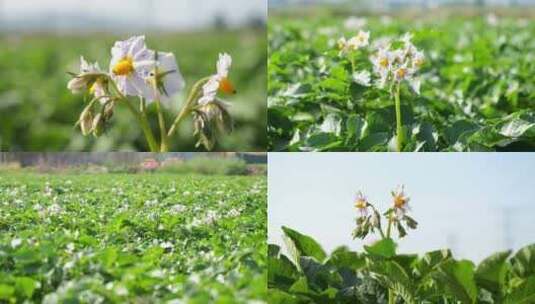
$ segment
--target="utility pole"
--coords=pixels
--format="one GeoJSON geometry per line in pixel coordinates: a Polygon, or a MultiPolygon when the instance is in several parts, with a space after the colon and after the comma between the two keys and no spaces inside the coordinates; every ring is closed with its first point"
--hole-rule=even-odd
{"type": "Polygon", "coordinates": [[[454,256],[455,255],[459,253],[458,250],[458,238],[456,233],[451,233],[446,236],[447,249],[448,247],[454,256]]]}
{"type": "Polygon", "coordinates": [[[503,218],[503,241],[505,246],[507,250],[512,249],[513,249],[514,244],[514,240],[512,232],[512,221],[511,221],[513,213],[514,210],[509,206],[505,206],[504,205],[502,214],[503,218]]]}

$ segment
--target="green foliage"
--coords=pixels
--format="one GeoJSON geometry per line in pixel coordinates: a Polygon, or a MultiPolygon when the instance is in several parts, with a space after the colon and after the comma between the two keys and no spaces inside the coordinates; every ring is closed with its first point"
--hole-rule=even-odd
{"type": "MultiPolygon", "coordinates": [[[[0,118],[0,150],[47,151],[108,151],[127,150],[148,151],[141,129],[131,127],[135,119],[125,106],[118,106],[111,121],[112,127],[99,138],[85,137],[74,126],[86,104],[82,95],[72,95],[66,86],[71,77],[66,72],[78,72],[80,55],[91,61],[99,61],[101,67],[107,71],[110,58],[110,48],[116,40],[128,38],[124,36],[98,35],[86,35],[73,36],[35,35],[0,36],[0,118]]],[[[266,146],[266,45],[265,30],[243,30],[147,34],[147,44],[154,48],[175,53],[180,69],[186,80],[186,91],[173,102],[171,109],[165,113],[166,122],[174,119],[187,92],[196,80],[214,73],[219,52],[229,52],[233,57],[233,65],[230,76],[238,91],[237,96],[223,97],[231,103],[230,111],[235,121],[235,128],[233,133],[222,138],[215,150],[226,151],[263,151],[266,146]]],[[[196,140],[193,136],[193,121],[187,121],[172,139],[170,151],[195,151],[196,140]]],[[[147,110],[152,129],[157,130],[158,123],[155,106],[151,105],[147,110]]]]}
{"type": "MultiPolygon", "coordinates": [[[[483,17],[458,17],[417,22],[400,19],[385,24],[380,18],[370,17],[364,30],[370,30],[370,44],[383,37],[397,37],[406,32],[414,33],[413,43],[425,53],[426,61],[420,72],[422,80],[421,96],[416,96],[405,83],[401,90],[401,109],[405,141],[402,151],[535,151],[535,87],[533,81],[534,62],[528,58],[535,50],[530,38],[535,34],[535,23],[520,24],[515,18],[501,18],[497,26],[489,26],[483,17]]],[[[269,48],[268,71],[268,125],[269,151],[392,151],[395,145],[396,123],[394,103],[387,90],[382,90],[374,86],[366,87],[353,82],[351,78],[352,65],[347,56],[340,56],[335,42],[341,37],[352,37],[357,33],[343,28],[343,17],[322,15],[313,19],[296,17],[271,18],[268,32],[269,48]]],[[[356,70],[373,70],[368,56],[374,51],[369,48],[354,54],[356,70]]]]}
{"type": "Polygon", "coordinates": [[[506,287],[505,284],[508,266],[507,264],[507,260],[511,253],[510,251],[497,253],[487,258],[478,265],[475,275],[479,285],[484,286],[488,290],[498,295],[502,289],[506,287]]]}
{"type": "Polygon", "coordinates": [[[376,242],[370,246],[364,246],[366,252],[370,254],[371,255],[378,256],[386,258],[390,258],[394,256],[395,254],[396,245],[394,241],[391,239],[387,238],[376,242]]]}
{"type": "MultiPolygon", "coordinates": [[[[471,261],[454,259],[448,249],[429,252],[420,256],[399,254],[395,252],[396,245],[392,239],[385,239],[365,247],[362,253],[352,251],[345,247],[337,248],[320,263],[317,258],[308,257],[303,253],[307,250],[301,250],[298,263],[293,262],[283,254],[278,246],[269,244],[268,281],[269,303],[368,303],[372,304],[401,303],[411,303],[466,304],[473,303],[484,304],[535,303],[535,274],[518,269],[534,269],[528,267],[535,250],[533,245],[525,247],[513,256],[510,251],[497,253],[485,259],[477,266],[471,261]],[[388,303],[389,295],[393,301],[388,303]]],[[[322,247],[312,238],[285,227],[284,231],[291,231],[294,236],[311,244],[316,248],[322,247]]]]}
{"type": "Polygon", "coordinates": [[[300,257],[304,256],[311,257],[315,258],[318,262],[322,262],[326,258],[326,254],[321,246],[313,239],[287,227],[282,227],[288,245],[294,253],[294,260],[299,261],[300,257]]]}
{"type": "Polygon", "coordinates": [[[266,226],[266,181],[264,177],[208,177],[167,175],[163,174],[113,175],[0,175],[0,303],[162,303],[182,301],[186,303],[247,303],[266,299],[266,260],[267,246],[265,242],[266,226]]]}

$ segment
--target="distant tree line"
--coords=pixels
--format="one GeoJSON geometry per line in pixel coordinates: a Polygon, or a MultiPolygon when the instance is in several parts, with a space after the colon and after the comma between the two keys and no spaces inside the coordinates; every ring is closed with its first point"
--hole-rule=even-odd
{"type": "Polygon", "coordinates": [[[111,164],[118,165],[123,165],[136,164],[142,162],[147,159],[154,159],[160,162],[170,159],[178,159],[187,160],[196,157],[216,157],[224,158],[235,157],[243,159],[248,163],[267,163],[267,153],[246,153],[224,152],[210,152],[212,153],[195,152],[148,153],[125,152],[101,153],[86,153],[64,152],[0,152],[0,163],[18,163],[23,167],[44,165],[53,167],[74,166],[91,164],[100,165],[107,165],[111,164]]]}

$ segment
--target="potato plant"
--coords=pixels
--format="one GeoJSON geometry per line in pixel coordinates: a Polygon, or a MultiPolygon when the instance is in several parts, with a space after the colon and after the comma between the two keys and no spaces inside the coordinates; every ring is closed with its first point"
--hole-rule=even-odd
{"type": "Polygon", "coordinates": [[[497,252],[477,264],[469,260],[457,260],[448,249],[438,250],[420,254],[398,253],[397,244],[408,233],[408,229],[417,229],[417,221],[407,216],[409,199],[402,187],[393,193],[393,206],[381,214],[360,191],[356,196],[355,203],[358,213],[353,237],[362,239],[373,233],[379,240],[369,245],[365,245],[363,252],[354,251],[345,246],[338,247],[331,254],[327,254],[320,244],[311,237],[287,227],[282,227],[288,254],[284,254],[278,245],[270,244],[268,248],[268,294],[270,303],[345,303],[392,304],[396,303],[481,304],[520,304],[535,303],[535,244],[524,247],[515,253],[511,251],[497,252]],[[397,230],[398,241],[394,236],[397,230]]]}
{"type": "Polygon", "coordinates": [[[127,175],[13,175],[0,175],[0,303],[210,303],[246,303],[265,300],[266,284],[266,182],[264,177],[192,177],[184,175],[149,174],[127,175]]]}
{"type": "Polygon", "coordinates": [[[275,151],[535,151],[535,89],[533,81],[535,45],[532,38],[535,32],[535,24],[529,19],[489,16],[463,17],[461,13],[449,18],[415,19],[388,17],[369,17],[358,22],[327,12],[316,18],[298,17],[294,18],[273,16],[270,20],[269,32],[268,89],[268,125],[269,149],[275,151]]]}
{"type": "Polygon", "coordinates": [[[284,226],[283,231],[294,251],[292,256],[284,255],[278,245],[269,244],[268,271],[269,303],[374,303],[440,303],[444,304],[463,303],[535,303],[535,244],[523,248],[514,254],[510,251],[499,252],[490,256],[477,265],[472,261],[455,259],[449,250],[436,250],[419,255],[396,253],[396,243],[390,239],[380,241],[365,248],[364,252],[357,252],[343,246],[335,249],[329,256],[314,239],[284,226]],[[389,301],[388,296],[389,290],[393,290],[396,295],[394,299],[389,301]]]}

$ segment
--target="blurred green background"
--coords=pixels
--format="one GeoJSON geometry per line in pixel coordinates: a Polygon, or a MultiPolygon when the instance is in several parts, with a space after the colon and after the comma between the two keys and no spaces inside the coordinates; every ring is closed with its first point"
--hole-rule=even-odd
{"type": "MultiPolygon", "coordinates": [[[[80,55],[91,61],[98,60],[102,68],[107,70],[110,58],[110,50],[115,40],[126,39],[130,35],[92,34],[0,34],[0,104],[0,146],[2,151],[148,151],[144,137],[134,118],[124,106],[118,106],[110,126],[105,134],[98,138],[84,137],[74,125],[84,107],[83,96],[71,94],[66,85],[70,78],[66,71],[75,72],[79,71],[79,59],[80,55]]],[[[174,52],[181,70],[187,82],[187,89],[173,101],[173,107],[167,110],[167,121],[171,122],[183,102],[186,93],[196,80],[214,73],[219,52],[227,52],[233,56],[233,65],[230,76],[238,91],[237,95],[224,97],[232,106],[230,111],[235,120],[235,129],[233,133],[222,137],[215,150],[224,151],[249,151],[266,150],[266,38],[265,28],[259,26],[246,28],[221,30],[207,29],[185,32],[146,33],[148,48],[174,52]]],[[[183,123],[172,143],[172,151],[194,151],[196,139],[192,136],[193,126],[191,120],[183,123]]],[[[149,115],[153,129],[157,135],[157,123],[154,106],[150,106],[149,115]]]]}

